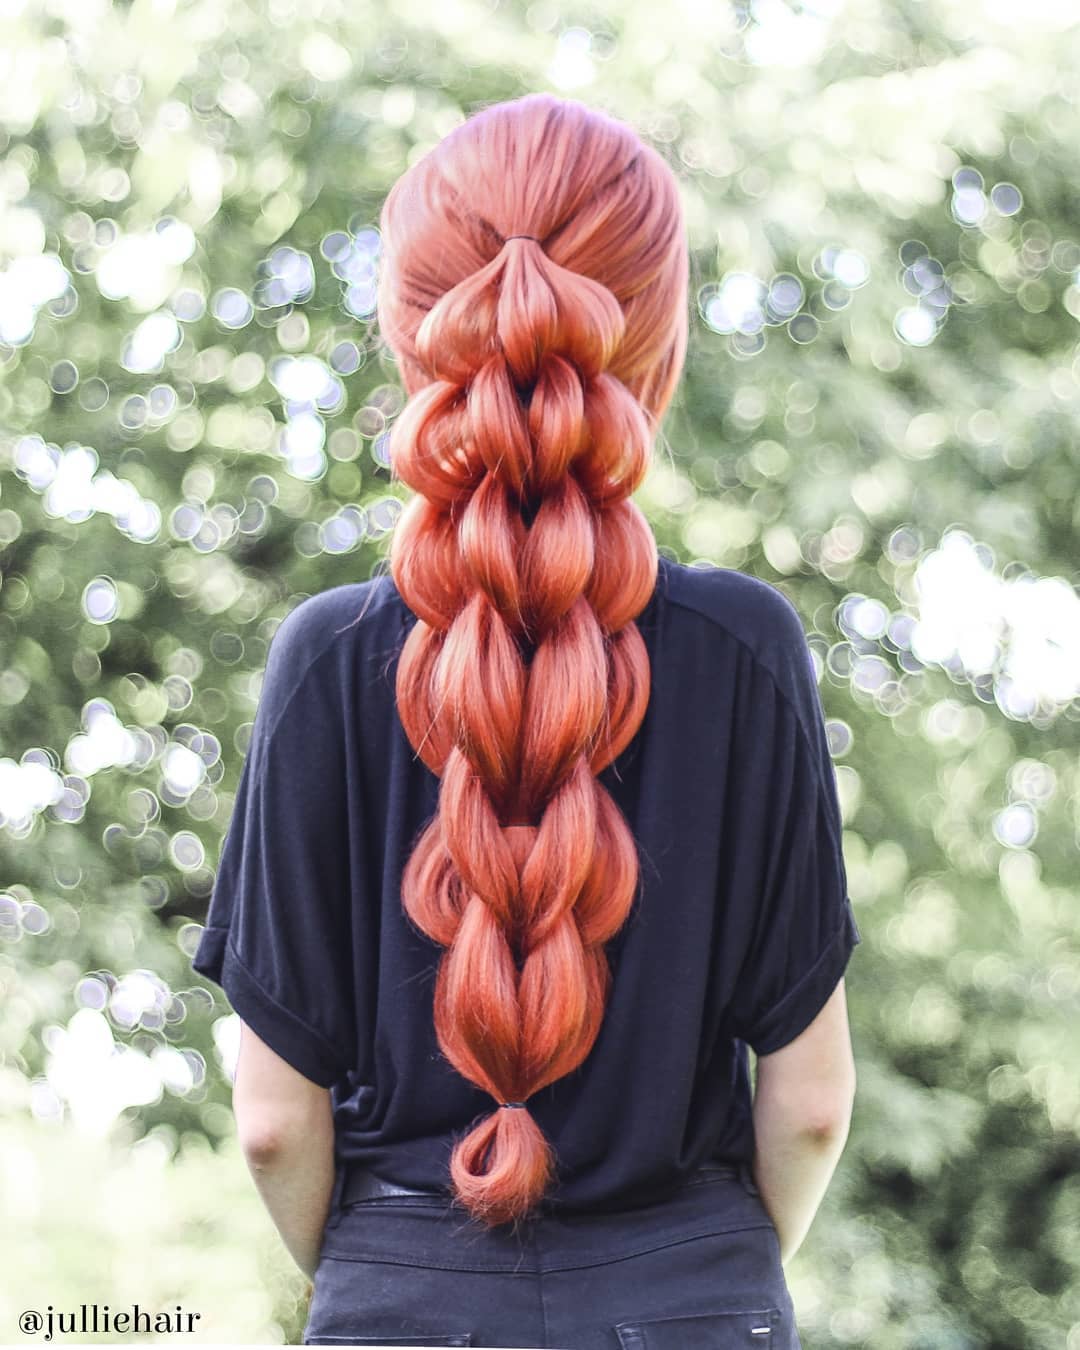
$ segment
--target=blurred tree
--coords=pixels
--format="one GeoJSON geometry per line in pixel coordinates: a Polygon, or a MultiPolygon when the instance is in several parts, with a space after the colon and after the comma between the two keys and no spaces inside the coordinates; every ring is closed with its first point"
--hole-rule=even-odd
{"type": "Polygon", "coordinates": [[[1069,186],[1080,118],[1073,88],[1080,34],[1068,7],[1035,0],[1019,14],[986,1],[769,5],[500,3],[190,4],[70,5],[4,6],[0,100],[0,706],[0,1053],[8,1123],[69,1121],[89,1134],[231,1137],[227,1072],[236,1023],[189,966],[245,749],[268,639],[301,596],[373,573],[401,504],[388,470],[388,438],[402,393],[374,325],[378,205],[400,171],[476,106],[542,87],[612,109],[667,155],[683,180],[693,262],[694,331],[683,385],[640,500],[670,556],[748,570],[782,587],[803,613],[820,664],[844,810],[850,888],[865,941],[847,979],[860,1086],[848,1153],[789,1279],[808,1350],[861,1344],[934,1350],[1075,1350],[1080,1344],[1080,956],[1077,949],[1080,651],[1077,592],[1080,248],[1069,186]]]}

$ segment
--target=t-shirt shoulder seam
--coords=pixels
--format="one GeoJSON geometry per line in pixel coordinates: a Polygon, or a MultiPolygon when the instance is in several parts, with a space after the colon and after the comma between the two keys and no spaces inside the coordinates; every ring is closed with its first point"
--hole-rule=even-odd
{"type": "MultiPolygon", "coordinates": [[[[771,671],[771,669],[757,650],[719,615],[713,612],[692,597],[675,595],[669,587],[668,601],[700,616],[722,630],[746,649],[755,661],[771,671]]],[[[739,579],[736,584],[744,584],[754,587],[764,587],[776,597],[778,602],[786,607],[802,628],[802,619],[793,603],[784,593],[770,583],[737,569],[716,567],[700,568],[687,568],[683,570],[706,574],[720,573],[739,579]]],[[[802,631],[805,638],[805,627],[802,631]]]]}
{"type": "MultiPolygon", "coordinates": [[[[767,674],[799,727],[820,787],[824,787],[810,734],[794,701],[783,685],[775,670],[751,644],[720,617],[695,603],[689,597],[677,597],[669,592],[668,601],[698,615],[721,629],[732,639],[745,649],[755,664],[767,674]]],[[[691,571],[724,571],[751,583],[766,586],[789,606],[801,625],[802,621],[792,602],[775,587],[768,583],[736,569],[712,568],[698,568],[691,571]]],[[[803,628],[804,641],[807,636],[803,628]]]]}
{"type": "Polygon", "coordinates": [[[318,649],[311,655],[297,675],[274,721],[267,729],[264,737],[267,741],[271,740],[278,725],[287,712],[294,698],[304,686],[310,674],[317,664],[334,651],[343,634],[357,625],[369,611],[383,607],[389,603],[389,590],[378,585],[381,573],[365,582],[345,583],[313,594],[292,609],[279,624],[279,628],[304,605],[332,596],[340,596],[340,592],[360,590],[365,586],[369,587],[361,611],[348,621],[333,628],[324,637],[318,649]]]}
{"type": "Polygon", "coordinates": [[[823,766],[815,750],[810,734],[794,704],[777,679],[776,675],[766,663],[759,662],[760,666],[768,675],[781,698],[789,709],[801,735],[804,748],[820,792],[828,793],[829,789],[823,777],[823,766]]]}

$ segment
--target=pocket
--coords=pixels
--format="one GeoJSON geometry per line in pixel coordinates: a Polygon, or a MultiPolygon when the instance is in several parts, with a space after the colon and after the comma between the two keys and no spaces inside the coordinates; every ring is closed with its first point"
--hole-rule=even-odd
{"type": "Polygon", "coordinates": [[[380,1336],[318,1336],[303,1340],[303,1344],[320,1345],[379,1346],[394,1350],[400,1346],[463,1347],[473,1346],[472,1333],[458,1333],[442,1335],[402,1335],[395,1332],[380,1336]]]}
{"type": "Polygon", "coordinates": [[[450,1209],[452,1202],[450,1197],[415,1195],[390,1195],[388,1196],[375,1196],[354,1200],[339,1206],[339,1212],[346,1214],[356,1211],[380,1208],[388,1208],[392,1209],[409,1208],[432,1209],[442,1211],[450,1209]]]}
{"type": "Polygon", "coordinates": [[[778,1344],[774,1334],[779,1326],[781,1314],[776,1306],[749,1310],[742,1309],[619,1324],[614,1328],[622,1350],[684,1350],[691,1346],[696,1350],[734,1350],[738,1347],[770,1347],[778,1344]]]}
{"type": "Polygon", "coordinates": [[[326,1221],[325,1232],[327,1236],[332,1235],[329,1246],[325,1247],[327,1254],[346,1255],[338,1250],[343,1240],[342,1233],[363,1223],[369,1217],[373,1223],[378,1219],[392,1221],[394,1216],[421,1215],[432,1220],[444,1220],[454,1212],[451,1200],[433,1196],[380,1196],[356,1200],[344,1205],[338,1204],[332,1207],[326,1221]]]}

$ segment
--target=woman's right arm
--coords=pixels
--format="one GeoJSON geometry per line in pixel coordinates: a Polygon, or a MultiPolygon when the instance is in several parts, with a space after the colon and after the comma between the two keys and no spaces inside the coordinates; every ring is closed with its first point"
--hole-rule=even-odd
{"type": "Polygon", "coordinates": [[[752,1172],[763,1202],[777,1230],[784,1265],[795,1254],[809,1230],[847,1141],[857,1081],[848,1024],[843,977],[817,1017],[798,1037],[772,1054],[757,1057],[753,1112],[755,1155],[752,1172]]]}

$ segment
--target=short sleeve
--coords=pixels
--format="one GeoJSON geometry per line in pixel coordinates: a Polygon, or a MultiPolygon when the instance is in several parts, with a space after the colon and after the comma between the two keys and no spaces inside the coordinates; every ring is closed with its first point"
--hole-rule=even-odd
{"type": "Polygon", "coordinates": [[[795,611],[785,607],[781,636],[769,655],[768,670],[761,670],[742,746],[749,763],[742,790],[753,800],[753,833],[765,855],[759,871],[760,892],[752,899],[756,913],[731,1004],[733,1032],[759,1055],[772,1053],[795,1039],[816,1018],[843,975],[855,946],[861,941],[850,901],[842,849],[842,822],[836,782],[810,649],[795,611]]]}
{"type": "Polygon", "coordinates": [[[279,626],[270,648],[249,748],[240,775],[231,818],[222,848],[206,922],[192,964],[195,971],[222,986],[234,1011],[276,1053],[309,1080],[329,1088],[355,1064],[355,1009],[352,974],[348,839],[342,701],[333,681],[333,660],[323,660],[314,597],[298,606],[279,626]]]}

